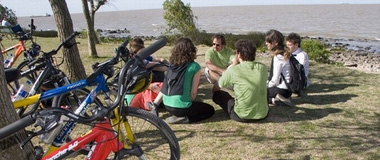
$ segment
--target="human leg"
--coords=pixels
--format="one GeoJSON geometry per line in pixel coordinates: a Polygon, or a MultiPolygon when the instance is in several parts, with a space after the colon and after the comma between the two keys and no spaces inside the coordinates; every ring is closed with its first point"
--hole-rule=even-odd
{"type": "Polygon", "coordinates": [[[275,87],[270,87],[272,88],[268,88],[267,93],[268,103],[271,104],[276,104],[276,100],[277,102],[279,101],[283,103],[284,103],[289,106],[293,106],[292,102],[291,102],[290,98],[292,94],[289,90],[285,89],[283,89],[275,87]]]}
{"type": "Polygon", "coordinates": [[[213,116],[215,112],[215,111],[214,107],[206,103],[202,102],[193,101],[191,106],[189,108],[187,113],[186,114],[189,119],[190,123],[193,122],[198,122],[209,118],[213,116]]]}
{"type": "Polygon", "coordinates": [[[230,105],[230,108],[228,104],[233,102],[230,102],[232,99],[234,102],[234,98],[227,92],[220,90],[218,91],[217,91],[213,93],[213,97],[212,98],[214,103],[218,104],[223,110],[226,114],[230,115],[231,107],[230,105]]]}
{"type": "Polygon", "coordinates": [[[206,66],[205,71],[205,75],[207,79],[210,83],[215,84],[220,77],[220,75],[218,73],[211,70],[209,70],[206,66]]]}

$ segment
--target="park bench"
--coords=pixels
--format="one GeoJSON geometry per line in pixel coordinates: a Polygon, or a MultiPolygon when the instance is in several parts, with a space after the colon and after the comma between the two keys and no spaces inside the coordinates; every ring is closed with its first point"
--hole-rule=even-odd
{"type": "Polygon", "coordinates": [[[1,36],[5,37],[10,38],[12,39],[14,35],[14,33],[10,27],[8,26],[0,26],[0,32],[1,36]]]}

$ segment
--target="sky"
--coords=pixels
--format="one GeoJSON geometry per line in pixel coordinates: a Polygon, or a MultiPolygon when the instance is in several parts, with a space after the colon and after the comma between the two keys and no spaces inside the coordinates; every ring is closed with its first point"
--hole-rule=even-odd
{"type": "MultiPolygon", "coordinates": [[[[380,4],[380,0],[182,0],[185,4],[189,3],[191,7],[198,7],[221,6],[229,6],[252,5],[281,5],[304,4],[338,4],[342,3],[359,4],[380,4]]],[[[52,11],[48,0],[0,0],[0,4],[7,7],[15,12],[17,17],[30,16],[34,16],[43,15],[47,13],[52,15],[52,11]]],[[[115,11],[133,10],[150,9],[162,9],[162,5],[165,0],[109,0],[107,5],[101,7],[98,12],[115,11]]],[[[80,0],[66,0],[70,13],[82,13],[82,6],[80,0]]]]}

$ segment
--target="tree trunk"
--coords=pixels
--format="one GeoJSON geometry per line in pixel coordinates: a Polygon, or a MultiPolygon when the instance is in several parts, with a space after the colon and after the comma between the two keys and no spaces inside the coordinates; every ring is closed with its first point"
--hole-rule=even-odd
{"type": "MultiPolygon", "coordinates": [[[[87,0],[82,0],[83,11],[86,21],[87,27],[88,43],[88,47],[90,56],[94,57],[98,57],[98,55],[96,49],[96,44],[98,43],[96,37],[94,26],[94,14],[90,15],[89,8],[87,2],[87,0]]],[[[92,11],[91,13],[93,13],[92,11]]]]}
{"type": "MultiPolygon", "coordinates": [[[[74,32],[72,20],[68,9],[65,0],[49,0],[49,1],[51,5],[55,20],[58,32],[58,36],[62,43],[62,41],[63,41],[74,32]]],[[[68,69],[70,80],[74,81],[82,79],[84,79],[86,76],[85,70],[80,57],[78,47],[75,45],[69,49],[63,48],[63,56],[66,61],[65,61],[68,69]]],[[[71,41],[74,43],[75,39],[71,41]]]]}
{"type": "MultiPolygon", "coordinates": [[[[22,130],[0,141],[0,159],[11,159],[15,160],[22,159],[22,160],[27,159],[27,160],[34,159],[34,154],[33,148],[31,143],[27,143],[24,147],[24,149],[20,149],[20,144],[25,140],[27,136],[24,130],[22,130]]],[[[11,102],[10,94],[4,94],[5,93],[9,93],[6,83],[5,78],[0,78],[0,91],[2,94],[0,94],[0,128],[1,128],[19,119],[19,117],[16,113],[11,102]]],[[[5,77],[4,68],[4,64],[0,63],[0,77],[5,77]]],[[[4,61],[2,54],[0,54],[0,62],[4,61]]],[[[1,47],[0,51],[1,52],[1,47]]]]}

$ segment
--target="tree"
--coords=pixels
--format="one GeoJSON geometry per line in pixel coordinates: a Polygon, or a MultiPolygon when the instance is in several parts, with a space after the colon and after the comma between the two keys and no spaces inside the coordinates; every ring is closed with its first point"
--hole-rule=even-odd
{"type": "MultiPolygon", "coordinates": [[[[72,20],[68,9],[65,0],[49,0],[49,1],[51,5],[55,20],[57,28],[58,34],[58,38],[62,41],[63,41],[74,32],[72,20]]],[[[75,44],[73,47],[69,48],[63,48],[63,56],[66,61],[65,61],[68,69],[70,80],[76,81],[77,80],[84,79],[86,76],[85,70],[82,62],[80,57],[78,48],[75,44]]],[[[74,38],[71,43],[76,43],[74,38]]]]}
{"type": "Polygon", "coordinates": [[[196,18],[193,14],[191,9],[190,4],[183,5],[185,4],[180,0],[165,0],[163,4],[164,14],[164,19],[165,19],[168,26],[167,32],[170,32],[175,29],[180,33],[184,35],[185,36],[193,37],[199,33],[195,23],[194,18],[196,18]]]}
{"type": "MultiPolygon", "coordinates": [[[[27,143],[24,147],[24,149],[20,148],[19,144],[20,144],[25,140],[27,136],[25,131],[20,131],[0,141],[0,159],[34,159],[33,150],[31,143],[27,143]]],[[[1,128],[19,119],[19,117],[16,113],[11,102],[10,94],[0,94],[0,128],[1,128]]],[[[6,83],[5,78],[0,78],[0,93],[9,93],[6,83]]],[[[4,64],[0,63],[0,73],[0,77],[5,77],[4,68],[4,64]]],[[[2,54],[0,54],[0,62],[2,62],[4,61],[2,54]]],[[[0,50],[1,53],[1,47],[0,50]]]]}
{"type": "Polygon", "coordinates": [[[88,44],[90,56],[94,57],[98,57],[96,49],[96,44],[99,44],[99,40],[98,39],[94,28],[95,20],[95,14],[98,9],[108,1],[106,0],[82,0],[83,12],[86,20],[87,26],[88,44]],[[89,4],[90,6],[90,7],[88,6],[89,4]]]}
{"type": "Polygon", "coordinates": [[[16,15],[13,10],[6,7],[7,6],[2,6],[0,3],[0,18],[4,17],[5,16],[7,21],[11,24],[13,25],[17,24],[17,19],[16,15]]]}

